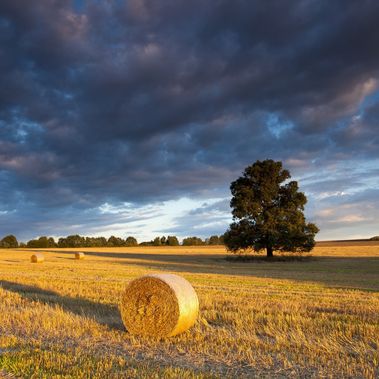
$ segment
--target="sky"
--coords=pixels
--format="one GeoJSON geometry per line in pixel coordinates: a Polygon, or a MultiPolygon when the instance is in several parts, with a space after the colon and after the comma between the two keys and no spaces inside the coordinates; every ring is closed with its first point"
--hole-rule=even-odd
{"type": "Polygon", "coordinates": [[[245,167],[258,160],[271,159],[282,161],[307,197],[306,218],[319,226],[318,240],[360,238],[379,235],[379,2],[375,0],[264,0],[159,0],[92,1],[46,0],[0,0],[0,237],[12,233],[23,241],[43,235],[58,237],[77,233],[89,236],[135,236],[140,242],[159,235],[196,236],[204,237],[223,233],[231,221],[229,184],[241,175],[245,167]]]}

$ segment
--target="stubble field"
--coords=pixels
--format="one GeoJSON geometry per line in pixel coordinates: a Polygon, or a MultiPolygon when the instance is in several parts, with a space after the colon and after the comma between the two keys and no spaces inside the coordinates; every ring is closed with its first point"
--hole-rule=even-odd
{"type": "Polygon", "coordinates": [[[54,249],[44,251],[46,261],[41,264],[30,264],[31,250],[0,250],[0,377],[13,375],[24,378],[174,378],[253,377],[282,378],[286,377],[319,378],[379,378],[379,243],[362,242],[358,243],[321,243],[314,250],[310,259],[267,262],[254,260],[248,262],[226,261],[224,247],[171,247],[103,248],[77,249],[86,252],[86,260],[74,260],[74,249],[54,249]],[[191,282],[199,295],[200,305],[200,316],[195,326],[184,334],[166,339],[143,338],[130,335],[123,326],[118,309],[120,295],[129,281],[146,273],[163,271],[175,273],[183,276],[191,282]]]}

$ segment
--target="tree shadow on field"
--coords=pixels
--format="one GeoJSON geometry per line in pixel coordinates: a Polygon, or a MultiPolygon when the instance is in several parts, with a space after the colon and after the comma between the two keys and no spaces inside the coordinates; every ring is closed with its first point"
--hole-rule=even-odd
{"type": "Polygon", "coordinates": [[[78,297],[63,296],[54,291],[45,289],[35,286],[27,285],[9,281],[1,280],[0,285],[5,290],[16,293],[22,296],[24,299],[36,301],[43,304],[50,305],[58,305],[65,311],[73,313],[77,315],[93,319],[100,324],[108,326],[110,329],[119,330],[124,330],[124,328],[118,308],[115,306],[104,304],[78,297]]]}
{"type": "Polygon", "coordinates": [[[368,256],[358,257],[308,256],[282,256],[278,254],[269,260],[263,255],[255,255],[244,257],[226,255],[194,253],[178,255],[174,254],[158,254],[91,252],[85,254],[108,258],[116,258],[113,263],[124,265],[131,264],[141,265],[154,270],[180,272],[191,274],[211,274],[241,277],[249,276],[264,278],[291,280],[299,282],[309,282],[322,284],[328,287],[373,292],[379,292],[379,257],[368,256]]]}
{"type": "MultiPolygon", "coordinates": [[[[226,254],[192,253],[181,254],[153,253],[105,251],[84,251],[85,257],[97,257],[106,258],[114,263],[129,264],[145,264],[149,266],[166,267],[174,267],[181,268],[185,271],[192,271],[191,266],[194,272],[202,272],[207,273],[214,268],[218,269],[218,264],[225,263],[226,254]]],[[[50,250],[47,252],[54,253],[72,255],[81,249],[71,251],[65,250],[50,250]]],[[[64,259],[61,256],[57,258],[64,259]]]]}
{"type": "Polygon", "coordinates": [[[234,255],[225,256],[225,260],[231,262],[250,262],[259,263],[264,262],[268,263],[281,262],[307,262],[317,260],[314,256],[308,256],[296,254],[292,255],[276,255],[269,258],[265,255],[239,254],[234,255]]]}
{"type": "MultiPolygon", "coordinates": [[[[268,278],[290,280],[301,282],[319,283],[328,287],[375,292],[379,292],[379,256],[319,256],[307,255],[283,256],[277,253],[272,259],[268,259],[263,255],[256,255],[238,256],[227,254],[202,253],[196,251],[178,254],[174,252],[166,253],[147,251],[145,254],[142,250],[137,252],[113,251],[85,251],[86,257],[102,257],[112,264],[127,265],[134,265],[153,270],[192,274],[213,274],[226,276],[268,278]]],[[[77,250],[61,250],[55,249],[48,252],[66,255],[73,255],[77,250]]]]}

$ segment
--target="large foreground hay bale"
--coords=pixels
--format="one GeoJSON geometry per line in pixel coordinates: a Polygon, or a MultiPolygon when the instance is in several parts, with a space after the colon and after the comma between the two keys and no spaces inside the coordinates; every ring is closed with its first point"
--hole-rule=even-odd
{"type": "Polygon", "coordinates": [[[132,334],[163,337],[173,336],[189,329],[195,322],[197,318],[199,308],[199,304],[197,295],[191,284],[186,280],[179,276],[171,274],[151,274],[133,280],[127,287],[122,296],[120,306],[122,319],[127,330],[132,334]]]}
{"type": "Polygon", "coordinates": [[[44,260],[44,256],[40,253],[36,253],[31,256],[31,262],[34,263],[42,263],[44,260]]]}
{"type": "Polygon", "coordinates": [[[82,252],[75,252],[75,259],[80,260],[85,258],[85,254],[82,252]]]}

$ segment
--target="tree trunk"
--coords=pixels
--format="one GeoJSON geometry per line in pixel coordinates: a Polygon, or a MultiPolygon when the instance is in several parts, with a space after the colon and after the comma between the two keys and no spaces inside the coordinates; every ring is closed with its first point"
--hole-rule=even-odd
{"type": "Polygon", "coordinates": [[[267,246],[266,248],[267,254],[267,258],[272,258],[273,256],[273,250],[271,246],[267,246]]]}

